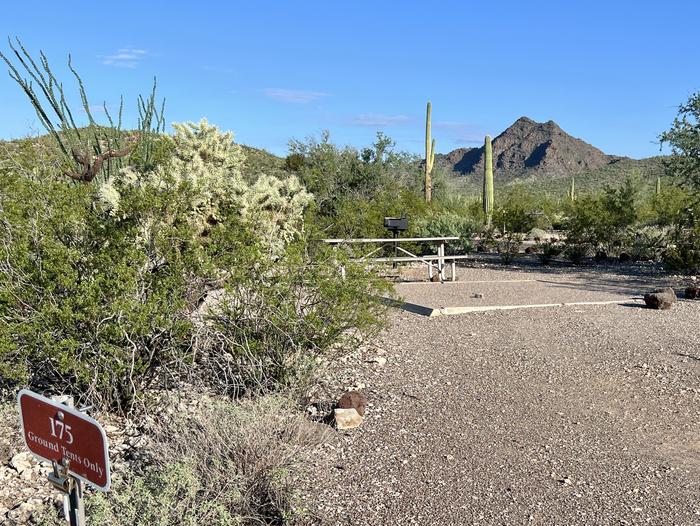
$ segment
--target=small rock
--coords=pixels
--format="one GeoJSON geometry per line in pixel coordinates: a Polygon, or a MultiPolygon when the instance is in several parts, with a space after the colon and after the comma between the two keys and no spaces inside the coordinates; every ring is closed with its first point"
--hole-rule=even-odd
{"type": "Polygon", "coordinates": [[[20,474],[27,470],[31,469],[33,465],[32,458],[31,454],[27,452],[22,452],[13,456],[10,462],[10,466],[16,470],[20,474]]]}
{"type": "Polygon", "coordinates": [[[685,289],[685,292],[684,297],[687,299],[696,299],[700,298],[700,288],[696,285],[691,285],[685,289]]]}
{"type": "Polygon", "coordinates": [[[378,367],[382,367],[386,364],[387,360],[385,357],[381,356],[377,356],[375,357],[369,358],[366,363],[373,363],[377,365],[378,367]]]}
{"type": "Polygon", "coordinates": [[[342,395],[338,401],[337,407],[341,409],[352,409],[356,410],[360,417],[364,417],[368,401],[366,397],[361,393],[356,391],[348,391],[342,395]]]}
{"type": "Polygon", "coordinates": [[[343,409],[345,408],[337,408],[333,411],[337,429],[342,430],[351,429],[359,427],[363,421],[363,416],[359,414],[357,410],[353,408],[343,409]]]}
{"type": "Polygon", "coordinates": [[[673,289],[669,287],[670,288],[659,289],[644,295],[644,300],[647,307],[655,309],[670,309],[672,305],[677,299],[677,298],[673,289]]]}
{"type": "Polygon", "coordinates": [[[484,294],[482,293],[476,293],[472,296],[477,299],[482,299],[484,298],[484,294]]]}

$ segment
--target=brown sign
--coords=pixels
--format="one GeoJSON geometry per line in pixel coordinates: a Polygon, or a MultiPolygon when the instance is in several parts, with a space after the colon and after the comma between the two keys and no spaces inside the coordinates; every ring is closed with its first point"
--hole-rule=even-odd
{"type": "Polygon", "coordinates": [[[74,409],[27,390],[22,390],[18,395],[18,403],[22,426],[22,432],[27,448],[41,460],[63,463],[68,462],[68,470],[71,475],[104,491],[109,490],[110,478],[108,444],[105,432],[96,420],[74,409]]]}

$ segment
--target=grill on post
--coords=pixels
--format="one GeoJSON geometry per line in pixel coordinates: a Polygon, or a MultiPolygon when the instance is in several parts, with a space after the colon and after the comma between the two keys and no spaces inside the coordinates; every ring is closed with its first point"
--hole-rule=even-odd
{"type": "MultiPolygon", "coordinates": [[[[384,217],[384,225],[388,230],[392,232],[394,239],[398,238],[401,232],[408,230],[408,219],[404,216],[402,217],[384,217]]],[[[397,244],[394,242],[394,257],[398,256],[397,244]]],[[[394,262],[392,266],[394,269],[398,265],[394,262]]]]}
{"type": "Polygon", "coordinates": [[[391,231],[393,233],[394,237],[398,237],[399,233],[408,230],[408,221],[406,217],[384,217],[384,227],[391,231]]]}

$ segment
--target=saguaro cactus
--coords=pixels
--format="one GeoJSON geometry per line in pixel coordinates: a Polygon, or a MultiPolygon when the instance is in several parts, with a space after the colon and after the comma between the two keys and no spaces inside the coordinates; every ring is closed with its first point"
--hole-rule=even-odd
{"type": "Polygon", "coordinates": [[[570,188],[568,192],[567,193],[569,200],[573,202],[576,198],[575,189],[575,179],[573,176],[571,179],[570,188]]]}
{"type": "Polygon", "coordinates": [[[656,183],[656,193],[657,195],[661,194],[661,180],[660,176],[657,176],[656,183]]]}
{"type": "Polygon", "coordinates": [[[431,202],[432,198],[432,186],[431,173],[433,168],[435,152],[435,139],[431,139],[431,102],[427,102],[425,142],[425,196],[426,202],[431,202]]]}
{"type": "Polygon", "coordinates": [[[483,194],[482,198],[483,204],[483,208],[486,218],[487,225],[490,225],[494,201],[493,170],[493,161],[491,137],[487,135],[485,138],[484,150],[485,149],[484,175],[483,188],[483,194]]]}

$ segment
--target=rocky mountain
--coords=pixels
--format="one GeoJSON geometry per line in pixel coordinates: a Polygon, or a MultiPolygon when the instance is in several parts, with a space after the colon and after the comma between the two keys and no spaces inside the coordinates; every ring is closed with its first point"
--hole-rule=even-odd
{"type": "MultiPolygon", "coordinates": [[[[508,181],[525,176],[547,175],[552,176],[567,176],[586,171],[590,171],[620,160],[620,157],[608,155],[580,139],[571,136],[564,131],[553,121],[538,123],[527,117],[521,117],[492,141],[496,175],[503,180],[508,181]]],[[[436,164],[456,173],[465,175],[483,173],[484,151],[483,146],[478,148],[459,148],[447,154],[436,155],[436,164]]]]}

